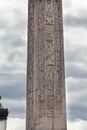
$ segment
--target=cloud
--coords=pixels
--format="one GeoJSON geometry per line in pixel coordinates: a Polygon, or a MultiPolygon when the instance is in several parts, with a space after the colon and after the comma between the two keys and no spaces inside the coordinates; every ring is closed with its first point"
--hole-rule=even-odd
{"type": "Polygon", "coordinates": [[[15,99],[10,99],[4,98],[6,99],[2,99],[2,103],[4,107],[4,108],[8,108],[9,114],[10,119],[11,118],[15,117],[13,118],[23,118],[24,119],[25,118],[26,108],[25,110],[26,106],[26,99],[25,98],[17,99],[13,98],[15,99]]]}
{"type": "Polygon", "coordinates": [[[82,28],[80,27],[84,27],[84,29],[87,29],[87,15],[86,17],[87,12],[86,10],[84,17],[82,13],[82,17],[81,14],[78,16],[66,15],[64,19],[65,23],[65,27],[66,26],[74,28],[73,27],[79,28],[78,27],[82,28]]]}
{"type": "MultiPolygon", "coordinates": [[[[72,120],[72,121],[78,119],[87,120],[87,98],[86,94],[87,90],[87,36],[86,38],[87,32],[87,25],[86,20],[87,22],[87,18],[86,14],[87,10],[86,5],[87,7],[87,3],[86,1],[84,2],[81,0],[64,0],[63,3],[64,11],[63,9],[64,19],[64,34],[65,52],[65,63],[66,81],[66,89],[67,95],[66,93],[67,101],[67,117],[69,121],[72,120]]],[[[74,127],[75,122],[72,122],[72,124],[70,122],[71,128],[69,126],[69,130],[76,129],[81,129],[77,127],[73,128],[72,125],[73,125],[74,127]]],[[[77,122],[76,122],[77,124],[79,123],[77,122]]],[[[83,130],[84,128],[83,129],[81,128],[83,130]]]]}
{"type": "Polygon", "coordinates": [[[5,73],[1,75],[0,78],[0,87],[1,85],[0,90],[0,94],[4,99],[4,97],[7,98],[11,99],[9,98],[14,99],[14,98],[17,99],[24,98],[25,96],[25,91],[26,87],[25,78],[26,77],[25,74],[20,73],[19,75],[19,73],[13,74],[15,73],[9,74],[5,73]]]}
{"type": "MultiPolygon", "coordinates": [[[[87,90],[87,39],[86,34],[87,36],[86,27],[86,23],[85,25],[86,19],[84,12],[82,17],[82,13],[81,15],[81,19],[79,13],[80,13],[80,9],[75,8],[72,4],[73,9],[74,7],[77,13],[73,12],[72,13],[68,10],[72,10],[71,9],[66,9],[69,11],[65,14],[65,16],[69,21],[71,19],[70,24],[65,22],[64,26],[65,46],[65,64],[66,70],[65,68],[66,76],[66,81],[67,99],[67,116],[68,120],[72,120],[79,119],[79,118],[83,120],[87,120],[87,98],[86,94],[87,90]],[[82,22],[81,20],[83,17],[84,19],[83,23],[80,22],[82,22]],[[74,22],[73,26],[72,23],[72,22],[74,22]],[[70,17],[66,17],[69,16],[71,16],[70,17]]],[[[83,12],[85,11],[81,11],[81,13],[83,12]]],[[[77,126],[76,130],[78,128],[77,126]]]]}
{"type": "Polygon", "coordinates": [[[67,62],[66,69],[66,77],[73,77],[78,79],[78,78],[82,79],[80,78],[85,79],[87,79],[87,70],[85,65],[84,64],[85,67],[82,67],[78,65],[76,65],[80,63],[75,64],[77,63],[74,64],[72,63],[69,65],[67,62]],[[71,68],[72,68],[72,69],[71,70],[71,68]]]}
{"type": "Polygon", "coordinates": [[[73,78],[67,78],[66,82],[67,90],[67,95],[66,93],[67,101],[67,116],[68,120],[72,120],[79,119],[79,118],[85,120],[87,120],[87,93],[86,95],[87,89],[87,79],[81,79],[77,78],[79,79],[73,78]]]}
{"type": "Polygon", "coordinates": [[[9,118],[7,124],[7,130],[25,130],[25,119],[15,118],[9,118]]]}
{"type": "Polygon", "coordinates": [[[25,101],[26,79],[26,44],[27,20],[27,10],[26,6],[27,6],[26,0],[25,1],[21,0],[0,0],[0,40],[0,94],[2,97],[2,103],[9,111],[9,117],[16,117],[25,118],[25,101]]]}
{"type": "Polygon", "coordinates": [[[87,5],[87,1],[83,2],[82,0],[70,0],[72,1],[68,0],[63,0],[63,6],[64,12],[63,10],[64,15],[68,15],[68,14],[72,16],[74,15],[75,16],[79,15],[79,12],[81,14],[82,12],[84,16],[84,13],[86,16],[86,13],[83,12],[85,11],[87,11],[87,7],[86,9],[87,5]],[[83,11],[83,10],[84,10],[84,11],[83,11]]]}
{"type": "Polygon", "coordinates": [[[72,122],[68,122],[68,130],[87,130],[87,120],[83,120],[80,119],[76,120],[72,122]]]}

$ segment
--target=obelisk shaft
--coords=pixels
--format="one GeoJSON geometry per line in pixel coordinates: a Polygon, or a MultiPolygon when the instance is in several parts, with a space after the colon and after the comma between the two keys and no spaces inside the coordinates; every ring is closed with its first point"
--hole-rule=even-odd
{"type": "Polygon", "coordinates": [[[62,11],[62,0],[29,0],[28,31],[28,46],[27,67],[27,130],[66,130],[66,109],[65,90],[65,86],[64,65],[64,57],[63,36],[63,32],[62,11]]]}

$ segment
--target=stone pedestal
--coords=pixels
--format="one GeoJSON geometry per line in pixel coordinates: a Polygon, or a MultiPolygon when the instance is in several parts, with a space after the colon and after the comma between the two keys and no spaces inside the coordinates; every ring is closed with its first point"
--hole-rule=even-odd
{"type": "Polygon", "coordinates": [[[27,63],[27,130],[66,130],[66,110],[65,91],[65,87],[64,66],[64,57],[63,36],[63,32],[62,11],[62,0],[29,0],[29,4],[28,23],[28,42],[27,63]]]}

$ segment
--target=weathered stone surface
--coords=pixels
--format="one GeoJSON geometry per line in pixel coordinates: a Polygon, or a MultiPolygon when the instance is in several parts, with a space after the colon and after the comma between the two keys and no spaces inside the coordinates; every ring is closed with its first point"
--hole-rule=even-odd
{"type": "Polygon", "coordinates": [[[28,46],[27,67],[27,130],[66,130],[66,111],[65,92],[65,87],[64,66],[64,56],[63,37],[63,33],[62,12],[62,0],[29,0],[29,7],[28,28],[28,46]]]}

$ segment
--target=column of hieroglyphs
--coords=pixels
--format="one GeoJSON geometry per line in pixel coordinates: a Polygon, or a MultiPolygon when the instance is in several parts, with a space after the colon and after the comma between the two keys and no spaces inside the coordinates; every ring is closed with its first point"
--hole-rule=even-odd
{"type": "Polygon", "coordinates": [[[65,91],[65,87],[64,66],[64,57],[63,36],[63,32],[62,11],[62,0],[29,0],[29,5],[28,26],[28,46],[27,67],[27,130],[66,130],[66,110],[65,91]]]}

